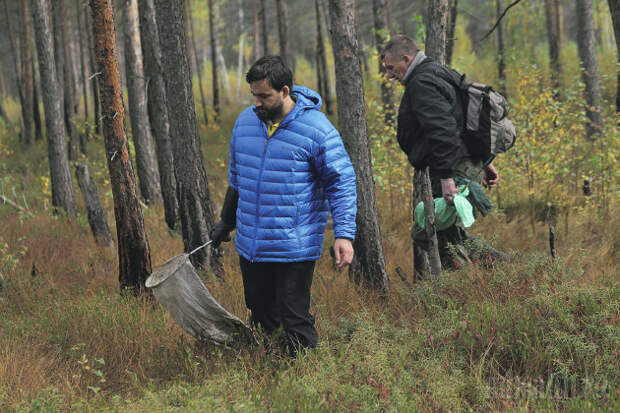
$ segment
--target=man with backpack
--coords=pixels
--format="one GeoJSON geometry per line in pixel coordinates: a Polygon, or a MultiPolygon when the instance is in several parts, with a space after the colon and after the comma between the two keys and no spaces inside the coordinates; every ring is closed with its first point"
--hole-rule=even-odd
{"type": "MultiPolygon", "coordinates": [[[[406,88],[399,108],[397,138],[400,147],[407,154],[410,164],[421,171],[429,167],[433,197],[443,197],[448,204],[453,204],[453,196],[459,192],[458,186],[473,181],[469,188],[471,194],[468,198],[478,212],[486,214],[492,205],[479,186],[480,182],[489,189],[498,183],[499,176],[491,161],[492,157],[485,159],[471,154],[476,151],[475,145],[467,145],[464,134],[464,118],[463,99],[457,87],[458,73],[437,63],[425,55],[409,37],[397,34],[385,46],[381,56],[388,77],[400,81],[406,88]]],[[[483,242],[469,237],[458,221],[455,225],[437,233],[441,261],[444,268],[453,268],[472,258],[484,259],[486,262],[505,259],[506,255],[492,248],[483,242]]],[[[415,225],[412,235],[418,245],[423,245],[423,231],[416,231],[415,225]]]]}

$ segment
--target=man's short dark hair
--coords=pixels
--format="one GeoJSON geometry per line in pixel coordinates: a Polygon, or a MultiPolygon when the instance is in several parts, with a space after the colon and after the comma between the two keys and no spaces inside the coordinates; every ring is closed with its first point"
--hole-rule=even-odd
{"type": "Polygon", "coordinates": [[[249,70],[246,75],[246,82],[251,83],[267,79],[274,90],[279,91],[286,85],[292,90],[293,82],[293,73],[286,65],[283,58],[280,56],[276,55],[274,56],[265,56],[256,61],[249,70]]]}
{"type": "Polygon", "coordinates": [[[402,56],[407,55],[411,56],[415,56],[420,49],[419,48],[412,39],[404,35],[395,35],[386,43],[381,54],[382,61],[388,53],[392,55],[402,56]]]}

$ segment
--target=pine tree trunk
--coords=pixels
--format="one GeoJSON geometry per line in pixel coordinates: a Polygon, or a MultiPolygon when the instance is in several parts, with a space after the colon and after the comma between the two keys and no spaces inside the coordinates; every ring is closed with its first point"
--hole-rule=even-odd
{"type": "Polygon", "coordinates": [[[144,283],[151,272],[151,263],[150,252],[139,202],[137,196],[133,170],[128,150],[128,142],[125,127],[125,116],[121,93],[119,70],[115,58],[116,40],[112,4],[112,0],[90,0],[92,16],[96,63],[100,74],[98,78],[103,117],[103,129],[107,160],[114,202],[119,260],[119,281],[121,292],[128,290],[137,295],[145,290],[144,283]]]}
{"type": "Polygon", "coordinates": [[[202,108],[204,120],[204,124],[208,126],[207,105],[202,81],[202,73],[201,69],[202,63],[202,58],[199,62],[197,51],[196,43],[194,34],[192,14],[191,12],[191,8],[188,4],[187,10],[187,14],[189,29],[189,36],[191,40],[191,44],[194,58],[195,67],[197,75],[198,82],[202,108]]]}
{"type": "MultiPolygon", "coordinates": [[[[499,21],[497,28],[497,32],[498,62],[498,69],[499,89],[501,93],[505,96],[507,96],[506,89],[505,58],[504,33],[504,28],[503,21],[499,21]]],[[[496,16],[498,20],[503,10],[501,0],[496,0],[496,16]]]]}
{"type": "Polygon", "coordinates": [[[42,120],[39,105],[39,88],[37,84],[36,78],[36,74],[34,62],[34,57],[31,61],[31,68],[33,87],[33,111],[34,119],[35,137],[35,141],[39,141],[43,140],[43,135],[42,120]]]}
{"type": "Polygon", "coordinates": [[[220,113],[219,90],[218,78],[217,63],[217,49],[216,40],[215,25],[214,18],[215,20],[214,11],[213,0],[208,0],[209,16],[209,25],[211,53],[212,77],[213,99],[213,104],[215,112],[216,122],[220,113]]]}
{"type": "MultiPolygon", "coordinates": [[[[387,20],[385,14],[387,7],[386,0],[373,0],[373,10],[374,32],[376,49],[379,56],[381,55],[387,36],[387,20]]],[[[387,124],[392,124],[394,119],[394,108],[392,88],[386,76],[385,67],[380,59],[378,59],[378,69],[381,80],[381,92],[383,108],[385,114],[384,119],[387,124]]]]}
{"type": "Polygon", "coordinates": [[[387,25],[390,36],[395,34],[395,29],[396,29],[393,18],[392,11],[391,0],[385,0],[386,4],[386,7],[385,12],[387,25]]]}
{"type": "Polygon", "coordinates": [[[617,50],[617,81],[616,104],[616,112],[620,114],[620,2],[617,0],[608,0],[614,31],[615,39],[617,50]]]}
{"type": "MultiPolygon", "coordinates": [[[[215,42],[216,42],[217,62],[219,73],[222,75],[218,78],[222,79],[220,81],[225,93],[224,96],[224,103],[227,104],[229,103],[230,93],[230,82],[228,74],[228,70],[226,64],[219,41],[219,36],[216,35],[215,42]]],[[[215,9],[216,16],[217,14],[217,6],[215,9]]]]}
{"type": "Polygon", "coordinates": [[[140,191],[146,203],[161,203],[161,195],[158,166],[156,161],[147,109],[147,97],[144,76],[138,17],[137,0],[124,0],[123,5],[124,49],[125,54],[127,86],[132,136],[135,148],[135,154],[140,191]]]}
{"type": "Polygon", "coordinates": [[[279,43],[280,53],[285,63],[294,73],[295,65],[294,57],[291,53],[290,46],[290,41],[291,37],[289,33],[288,16],[288,9],[285,0],[276,0],[276,7],[278,26],[279,43]]]}
{"type": "Polygon", "coordinates": [[[321,74],[319,82],[322,84],[318,87],[321,91],[320,94],[324,102],[327,115],[331,116],[333,113],[333,109],[330,86],[329,73],[325,49],[325,41],[323,37],[323,31],[322,24],[325,14],[323,4],[323,0],[315,0],[317,25],[317,65],[321,69],[317,71],[321,74]]]}
{"type": "Polygon", "coordinates": [[[10,124],[10,122],[7,114],[3,106],[2,105],[2,101],[0,98],[0,116],[4,121],[6,125],[10,124]]]}
{"type": "Polygon", "coordinates": [[[339,126],[344,144],[351,158],[357,177],[358,210],[357,215],[357,235],[354,242],[355,256],[350,271],[351,277],[357,282],[363,281],[386,294],[389,289],[389,281],[387,275],[377,211],[375,187],[373,178],[364,99],[364,90],[359,47],[354,14],[354,0],[330,0],[330,11],[332,22],[332,29],[331,33],[336,71],[336,82],[339,126]]]}
{"type": "MultiPolygon", "coordinates": [[[[426,41],[426,54],[442,65],[445,63],[446,35],[448,20],[448,0],[429,0],[427,12],[426,41]]],[[[437,237],[434,225],[435,220],[434,213],[434,202],[431,189],[430,177],[428,171],[416,171],[414,178],[414,187],[419,187],[418,198],[415,199],[414,204],[417,205],[420,201],[424,201],[425,221],[425,226],[426,234],[430,244],[428,256],[428,260],[430,264],[430,271],[433,276],[438,277],[441,272],[441,263],[439,255],[437,237]]]]}
{"type": "Polygon", "coordinates": [[[446,53],[445,64],[449,66],[451,65],[453,54],[455,40],[455,35],[456,25],[458,14],[458,0],[449,0],[449,21],[446,35],[447,39],[446,44],[446,53]]]}
{"type": "Polygon", "coordinates": [[[76,177],[83,197],[87,212],[88,221],[96,243],[106,246],[112,245],[112,235],[106,219],[105,211],[102,207],[96,186],[90,174],[89,169],[86,163],[76,163],[76,177]]]}
{"type": "Polygon", "coordinates": [[[99,89],[94,57],[94,44],[92,27],[90,17],[85,7],[84,14],[84,18],[87,35],[88,49],[88,58],[90,75],[89,77],[91,84],[91,94],[93,98],[93,123],[95,127],[95,134],[101,134],[101,121],[100,108],[99,89]]]}
{"type": "Polygon", "coordinates": [[[54,50],[52,30],[49,18],[49,4],[47,0],[31,0],[32,15],[35,32],[43,102],[45,114],[46,128],[46,133],[48,141],[48,153],[50,169],[52,200],[52,205],[63,209],[70,215],[74,217],[76,213],[72,181],[65,138],[62,105],[62,90],[58,87],[56,69],[54,58],[54,50]]]}
{"type": "Polygon", "coordinates": [[[317,91],[321,97],[324,95],[323,82],[323,68],[321,64],[321,55],[324,51],[321,20],[319,12],[319,0],[315,0],[315,11],[317,32],[316,55],[316,60],[317,82],[317,91]]]}
{"type": "MultiPolygon", "coordinates": [[[[170,128],[174,151],[174,163],[177,180],[177,189],[184,246],[185,251],[189,252],[207,242],[214,220],[214,216],[200,144],[192,90],[192,83],[189,74],[187,53],[185,49],[185,36],[181,0],[155,0],[156,19],[161,41],[163,77],[165,81],[170,128]]],[[[210,256],[210,249],[201,249],[191,256],[192,261],[195,265],[212,267],[217,275],[222,273],[221,263],[216,256],[210,256]]]]}
{"type": "Polygon", "coordinates": [[[269,55],[268,38],[267,26],[266,13],[266,9],[265,0],[259,0],[259,9],[258,16],[261,34],[262,57],[269,55]]]}
{"type": "Polygon", "coordinates": [[[5,71],[0,70],[0,92],[1,96],[0,97],[3,99],[7,96],[6,80],[4,72],[5,71]]]}
{"type": "Polygon", "coordinates": [[[174,174],[174,158],[169,126],[168,113],[164,80],[162,76],[162,58],[153,0],[138,0],[140,20],[141,42],[143,52],[144,68],[144,74],[147,80],[148,104],[149,117],[152,131],[156,144],[156,151],[159,169],[161,188],[164,206],[165,219],[169,229],[175,229],[179,220],[179,208],[176,190],[176,178],[174,174]]]}
{"type": "Polygon", "coordinates": [[[24,100],[22,106],[23,121],[24,123],[23,135],[24,143],[28,145],[32,144],[34,137],[34,109],[33,104],[34,100],[33,89],[32,54],[31,47],[30,20],[28,0],[22,0],[20,9],[22,29],[21,50],[21,70],[23,85],[24,100]]]}
{"type": "Polygon", "coordinates": [[[255,0],[253,4],[254,5],[253,28],[254,33],[253,44],[253,61],[257,60],[261,57],[261,53],[262,49],[260,40],[261,40],[260,26],[259,17],[259,11],[258,0],[255,0]]]}
{"type": "Polygon", "coordinates": [[[561,37],[559,20],[561,19],[560,10],[561,5],[559,0],[545,0],[545,4],[546,22],[549,53],[552,83],[555,90],[554,95],[557,100],[561,97],[561,86],[560,77],[561,73],[560,50],[561,45],[560,42],[561,37]]]}
{"type": "Polygon", "coordinates": [[[53,0],[54,28],[54,41],[57,72],[57,76],[64,92],[63,96],[65,127],[69,137],[69,160],[76,160],[78,155],[79,138],[73,117],[74,113],[74,99],[73,68],[71,62],[68,40],[67,29],[68,22],[65,4],[64,0],[53,0]],[[60,78],[63,78],[61,83],[60,78]]]}
{"type": "Polygon", "coordinates": [[[582,69],[582,78],[585,85],[585,90],[586,110],[588,121],[586,124],[586,135],[589,140],[593,140],[602,133],[603,127],[603,118],[601,110],[601,100],[600,79],[597,60],[593,17],[592,0],[576,0],[576,8],[578,27],[578,48],[582,69]]]}
{"type": "Polygon", "coordinates": [[[81,20],[81,6],[81,0],[76,0],[76,9],[78,28],[78,33],[80,64],[81,76],[82,84],[84,112],[86,123],[86,135],[90,136],[90,125],[88,122],[89,114],[88,95],[87,66],[87,59],[84,45],[85,39],[83,33],[84,29],[81,20]]]}
{"type": "MultiPolygon", "coordinates": [[[[14,69],[17,82],[17,88],[20,105],[22,112],[22,125],[23,125],[24,94],[23,87],[21,58],[20,54],[21,54],[17,39],[14,34],[11,22],[12,22],[12,17],[10,14],[8,6],[8,0],[4,0],[5,21],[13,58],[14,69]]],[[[24,135],[22,126],[22,136],[24,135]]]]}
{"type": "Polygon", "coordinates": [[[244,14],[243,7],[243,2],[239,0],[239,9],[238,13],[240,28],[239,46],[237,62],[237,78],[236,93],[235,95],[238,102],[241,98],[241,86],[243,74],[244,60],[245,38],[244,14]]]}

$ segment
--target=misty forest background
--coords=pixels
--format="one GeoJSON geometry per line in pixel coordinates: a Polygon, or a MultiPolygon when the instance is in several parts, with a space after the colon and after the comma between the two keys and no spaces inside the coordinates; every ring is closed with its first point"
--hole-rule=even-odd
{"type": "MultiPolygon", "coordinates": [[[[620,406],[620,238],[619,201],[620,7],[618,0],[173,0],[0,0],[0,411],[141,410],[321,411],[326,410],[402,411],[521,410],[617,410],[620,406]],[[272,349],[269,343],[225,348],[198,342],[181,329],[143,287],[151,270],[172,256],[202,244],[219,213],[227,185],[228,142],[237,114],[253,102],[244,75],[253,61],[266,54],[282,54],[294,69],[295,83],[319,91],[324,101],[322,109],[339,129],[357,170],[360,211],[355,265],[338,272],[327,252],[334,238],[329,228],[314,278],[312,307],[321,339],[318,348],[293,360],[272,349]],[[489,267],[477,260],[437,276],[430,262],[415,275],[410,230],[418,191],[414,191],[414,172],[396,143],[394,119],[403,87],[384,79],[377,52],[390,35],[401,33],[413,37],[433,57],[506,94],[518,134],[515,147],[495,160],[501,184],[488,193],[495,205],[493,213],[473,225],[471,232],[512,255],[514,260],[489,267]]],[[[211,293],[228,310],[248,322],[237,256],[232,242],[215,251],[203,250],[191,259],[211,293]]]]}

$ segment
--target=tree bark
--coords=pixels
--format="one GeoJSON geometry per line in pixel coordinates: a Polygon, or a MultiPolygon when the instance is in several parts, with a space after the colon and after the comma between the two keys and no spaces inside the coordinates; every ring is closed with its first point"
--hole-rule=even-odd
{"type": "Polygon", "coordinates": [[[332,23],[331,33],[336,71],[336,80],[339,126],[344,144],[351,158],[357,177],[357,235],[354,242],[355,256],[350,269],[350,275],[357,282],[363,281],[384,293],[389,292],[389,284],[381,239],[376,202],[375,184],[373,179],[364,98],[364,90],[359,46],[354,13],[354,0],[330,0],[330,11],[332,23]]]}
{"type": "Polygon", "coordinates": [[[34,137],[34,102],[32,60],[29,7],[28,6],[28,0],[22,0],[20,9],[22,29],[21,50],[21,70],[23,86],[24,99],[22,105],[22,112],[24,125],[23,134],[24,143],[28,145],[32,144],[34,137]]]}
{"type": "Polygon", "coordinates": [[[216,36],[215,29],[213,0],[208,0],[209,16],[209,26],[210,38],[211,54],[212,76],[213,100],[213,104],[215,112],[215,116],[216,122],[220,113],[219,90],[217,64],[217,55],[216,36]]]}
{"type": "Polygon", "coordinates": [[[42,120],[39,105],[39,88],[37,84],[36,78],[36,74],[34,62],[34,57],[31,61],[31,68],[33,88],[33,111],[34,121],[35,137],[35,141],[39,141],[43,140],[43,135],[42,120]]]}
{"type": "MultiPolygon", "coordinates": [[[[222,50],[220,46],[219,37],[217,34],[217,27],[216,30],[216,35],[215,39],[217,56],[217,61],[218,69],[221,75],[219,78],[225,92],[224,97],[224,103],[228,104],[230,95],[230,82],[228,74],[228,71],[222,50]]],[[[218,11],[217,7],[216,5],[214,12],[216,16],[218,11]]]]}
{"type": "Polygon", "coordinates": [[[86,208],[88,221],[96,243],[107,246],[111,245],[112,241],[112,235],[109,228],[104,210],[100,201],[96,186],[90,174],[87,163],[76,163],[76,176],[86,208]]]}
{"type": "Polygon", "coordinates": [[[280,53],[285,63],[294,73],[295,67],[295,61],[290,49],[290,41],[291,37],[289,33],[288,16],[288,9],[285,0],[276,0],[276,7],[278,26],[279,43],[280,53]]]}
{"type": "Polygon", "coordinates": [[[319,93],[324,101],[327,115],[331,116],[333,112],[329,76],[329,72],[327,66],[327,61],[325,49],[325,41],[323,37],[323,23],[324,15],[323,0],[315,0],[315,4],[317,29],[317,69],[319,85],[319,93]]]}
{"type": "Polygon", "coordinates": [[[189,29],[189,36],[191,40],[191,44],[193,52],[195,67],[197,75],[198,82],[202,108],[204,120],[204,124],[208,126],[207,106],[202,80],[202,74],[201,69],[202,63],[201,58],[199,62],[197,51],[196,43],[194,34],[192,14],[190,5],[187,5],[187,14],[189,29]]]}
{"type": "MultiPolygon", "coordinates": [[[[502,20],[498,24],[497,28],[498,66],[498,71],[499,87],[500,93],[507,97],[506,90],[505,58],[504,33],[504,26],[502,20]]],[[[496,0],[496,13],[498,20],[502,12],[502,0],[496,0]]]]}
{"type": "Polygon", "coordinates": [[[144,291],[144,282],[151,272],[151,261],[149,247],[140,206],[136,193],[136,188],[133,170],[128,150],[128,143],[125,128],[125,116],[121,93],[119,70],[115,58],[116,40],[113,15],[112,0],[90,0],[95,48],[95,58],[100,75],[98,77],[103,117],[103,129],[107,160],[114,202],[119,260],[119,281],[121,292],[128,290],[136,295],[144,291]]]}
{"type": "Polygon", "coordinates": [[[23,135],[23,122],[24,96],[22,74],[22,69],[20,51],[18,41],[14,34],[11,22],[12,20],[8,6],[8,0],[4,0],[4,7],[6,23],[6,27],[13,56],[13,61],[16,79],[17,81],[17,88],[20,105],[22,112],[22,137],[23,135]]]}
{"type": "Polygon", "coordinates": [[[135,154],[140,191],[146,203],[161,203],[161,196],[158,167],[156,161],[147,109],[147,99],[145,83],[139,29],[137,0],[124,0],[123,6],[124,46],[126,69],[126,74],[132,137],[135,147],[135,154]]]}
{"type": "Polygon", "coordinates": [[[620,2],[617,0],[608,0],[609,7],[612,19],[617,50],[617,81],[616,104],[616,112],[620,114],[620,2]]]}
{"type": "MultiPolygon", "coordinates": [[[[185,251],[189,252],[207,242],[214,221],[214,217],[199,139],[192,89],[192,83],[189,74],[181,0],[155,0],[156,19],[161,41],[163,75],[166,87],[167,103],[171,134],[174,151],[174,163],[177,180],[177,189],[184,246],[185,251]]],[[[201,249],[191,256],[192,262],[200,266],[211,266],[217,274],[222,274],[221,262],[214,256],[210,256],[210,249],[201,249]]]]}
{"type": "Polygon", "coordinates": [[[551,73],[551,77],[554,90],[554,95],[557,100],[561,97],[561,84],[560,80],[561,70],[560,54],[561,40],[561,26],[560,22],[561,16],[561,7],[560,0],[545,0],[545,4],[546,22],[549,53],[551,73]]]}
{"type": "Polygon", "coordinates": [[[69,215],[76,216],[73,188],[65,139],[62,106],[62,90],[58,87],[56,69],[54,58],[54,49],[52,33],[49,18],[49,4],[47,0],[31,0],[33,23],[35,30],[43,103],[45,112],[46,132],[48,143],[48,153],[50,170],[52,197],[52,205],[64,209],[69,215]]]}
{"type": "Polygon", "coordinates": [[[88,49],[88,58],[90,75],[89,77],[91,84],[91,94],[93,98],[93,123],[95,127],[95,133],[100,135],[101,131],[100,100],[99,97],[99,89],[94,57],[94,42],[92,33],[91,22],[87,11],[85,7],[84,14],[84,18],[87,35],[88,49]]]}
{"type": "MultiPolygon", "coordinates": [[[[376,50],[380,57],[388,34],[386,14],[387,5],[386,0],[373,0],[373,10],[374,32],[376,50]]],[[[394,118],[394,111],[393,94],[391,84],[387,79],[385,67],[380,59],[378,59],[378,70],[381,80],[381,92],[384,115],[384,119],[386,123],[392,125],[394,118]]]]}
{"type": "Polygon", "coordinates": [[[83,33],[84,29],[81,20],[81,0],[76,0],[76,9],[78,28],[78,34],[80,63],[82,86],[83,93],[82,93],[84,109],[84,113],[86,122],[86,136],[90,135],[90,125],[88,121],[89,116],[88,95],[88,83],[87,78],[88,78],[86,66],[87,66],[87,59],[84,44],[85,41],[83,33]]]}
{"type": "Polygon", "coordinates": [[[75,86],[73,81],[74,77],[67,32],[68,18],[67,20],[66,8],[64,0],[53,0],[54,26],[54,36],[56,51],[56,64],[58,77],[64,91],[64,111],[65,125],[69,138],[69,160],[76,160],[78,155],[79,138],[74,121],[74,106],[75,86]],[[62,84],[60,81],[62,77],[62,84]]]}
{"type": "Polygon", "coordinates": [[[253,61],[258,60],[261,56],[261,51],[262,51],[260,39],[261,39],[260,35],[261,35],[260,29],[259,18],[259,7],[256,0],[253,4],[254,4],[253,28],[254,33],[253,44],[253,61]]]}
{"type": "Polygon", "coordinates": [[[601,100],[600,79],[597,62],[593,15],[592,0],[576,0],[576,9],[578,25],[578,46],[579,56],[582,68],[582,78],[585,85],[585,89],[586,111],[588,120],[586,124],[586,135],[589,140],[593,140],[602,133],[603,127],[603,118],[601,110],[601,100]]]}
{"type": "Polygon", "coordinates": [[[259,0],[259,7],[258,16],[261,34],[262,57],[269,55],[268,38],[267,26],[266,15],[266,9],[265,0],[259,0]]]}
{"type": "Polygon", "coordinates": [[[0,99],[0,117],[5,120],[4,121],[6,125],[10,124],[10,122],[7,114],[2,104],[0,99]]]}
{"type": "Polygon", "coordinates": [[[239,46],[237,64],[237,73],[236,98],[238,102],[241,97],[241,86],[243,74],[244,60],[245,38],[246,30],[244,24],[244,17],[243,4],[242,0],[239,0],[239,7],[238,14],[240,27],[239,46]]]}
{"type": "Polygon", "coordinates": [[[446,46],[446,51],[445,64],[449,66],[451,65],[453,54],[455,40],[455,35],[456,25],[458,13],[458,0],[449,0],[449,21],[446,35],[447,39],[446,46]]]}
{"type": "Polygon", "coordinates": [[[163,199],[165,219],[169,229],[175,230],[179,219],[179,208],[176,190],[176,178],[174,174],[174,158],[169,126],[168,113],[164,80],[162,76],[162,58],[153,0],[138,0],[140,20],[141,41],[144,63],[144,74],[147,80],[148,104],[149,117],[152,130],[156,143],[156,151],[160,176],[161,190],[163,199]]]}
{"type": "MultiPolygon", "coordinates": [[[[430,272],[434,277],[438,277],[441,272],[441,263],[439,255],[437,237],[434,225],[434,202],[431,189],[430,177],[428,171],[424,171],[416,170],[414,177],[414,187],[420,187],[416,193],[419,197],[414,200],[414,205],[417,205],[420,201],[424,202],[425,220],[425,227],[427,238],[429,239],[430,247],[428,255],[428,261],[430,264],[430,272]]],[[[448,0],[429,0],[427,12],[426,41],[426,54],[440,64],[445,64],[446,35],[448,16],[448,0]]]]}

